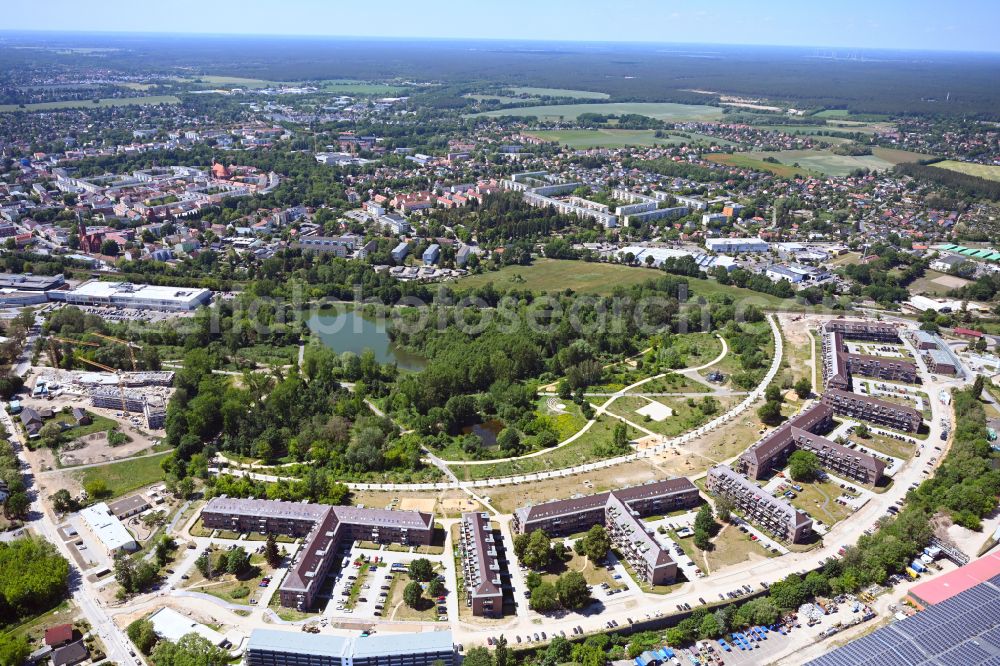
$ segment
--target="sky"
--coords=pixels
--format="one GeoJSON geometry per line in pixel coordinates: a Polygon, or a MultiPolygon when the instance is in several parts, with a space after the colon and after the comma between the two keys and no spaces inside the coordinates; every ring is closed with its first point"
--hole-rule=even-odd
{"type": "Polygon", "coordinates": [[[1000,52],[996,30],[1000,22],[1000,0],[840,0],[836,2],[803,0],[492,0],[170,0],[166,2],[135,0],[46,0],[43,9],[31,2],[12,0],[5,3],[0,30],[17,30],[357,36],[498,39],[772,45],[1000,52]]]}

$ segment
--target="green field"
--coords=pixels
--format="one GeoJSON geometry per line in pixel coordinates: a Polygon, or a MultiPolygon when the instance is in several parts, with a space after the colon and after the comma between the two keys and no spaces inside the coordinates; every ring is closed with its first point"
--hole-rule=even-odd
{"type": "Polygon", "coordinates": [[[553,141],[571,148],[617,148],[629,146],[639,146],[648,147],[658,145],[665,146],[687,144],[701,141],[718,145],[731,145],[731,142],[699,134],[692,134],[690,138],[678,135],[671,135],[666,138],[656,138],[654,130],[636,130],[602,129],[593,130],[579,129],[567,129],[563,130],[549,130],[530,133],[531,135],[547,141],[553,141]]]}
{"type": "Polygon", "coordinates": [[[0,105],[0,112],[12,112],[23,111],[27,112],[82,108],[102,108],[137,105],[176,104],[180,103],[179,99],[172,95],[161,95],[157,96],[151,96],[127,98],[102,98],[95,102],[91,100],[77,100],[28,104],[23,105],[9,104],[0,105]]]}
{"type": "Polygon", "coordinates": [[[765,152],[755,151],[730,155],[710,155],[708,159],[733,166],[766,170],[783,177],[789,177],[795,174],[821,174],[833,176],[845,176],[855,169],[887,170],[900,163],[917,161],[929,157],[928,155],[895,149],[888,149],[875,147],[872,155],[854,156],[838,155],[829,150],[792,150],[765,152]],[[782,164],[773,164],[762,161],[768,157],[776,159],[782,164]]]}
{"type": "Polygon", "coordinates": [[[566,89],[538,87],[517,87],[509,89],[516,95],[531,95],[585,99],[609,99],[610,95],[600,92],[566,89]]]}
{"type": "Polygon", "coordinates": [[[826,109],[813,115],[816,117],[825,118],[847,118],[849,115],[849,111],[845,109],[826,109]]]}
{"type": "MultiPolygon", "coordinates": [[[[616,264],[537,258],[530,266],[507,266],[498,271],[487,272],[462,278],[454,283],[457,289],[482,287],[491,282],[498,288],[511,287],[539,292],[560,292],[567,288],[583,294],[610,295],[616,286],[628,286],[642,283],[665,274],[660,271],[643,267],[633,267],[616,264]]],[[[693,278],[687,278],[694,295],[708,297],[718,294],[726,294],[738,300],[746,300],[765,308],[795,308],[797,304],[770,295],[736,287],[722,285],[714,280],[693,278]]]]}
{"type": "Polygon", "coordinates": [[[503,109],[473,114],[473,116],[499,117],[504,116],[534,116],[542,120],[572,120],[585,113],[610,114],[620,115],[625,114],[637,114],[665,121],[714,120],[722,118],[722,109],[713,106],[670,103],[595,103],[593,104],[571,104],[523,107],[512,109],[503,109]]]}
{"type": "Polygon", "coordinates": [[[319,85],[321,91],[345,95],[384,95],[388,96],[397,94],[405,90],[405,87],[373,82],[358,81],[342,79],[321,81],[319,85]]]}
{"type": "Polygon", "coordinates": [[[529,102],[535,102],[540,101],[536,98],[522,98],[502,95],[486,94],[465,94],[463,97],[477,101],[495,101],[502,104],[511,104],[529,102]]]}
{"type": "Polygon", "coordinates": [[[974,163],[963,162],[952,160],[946,160],[933,164],[932,166],[990,180],[1000,181],[1000,166],[994,165],[985,165],[974,163]]]}
{"type": "Polygon", "coordinates": [[[160,462],[170,453],[166,452],[161,455],[130,459],[119,462],[87,468],[73,473],[74,477],[84,486],[90,481],[96,479],[104,480],[113,497],[117,497],[160,480],[165,476],[160,462]]]}

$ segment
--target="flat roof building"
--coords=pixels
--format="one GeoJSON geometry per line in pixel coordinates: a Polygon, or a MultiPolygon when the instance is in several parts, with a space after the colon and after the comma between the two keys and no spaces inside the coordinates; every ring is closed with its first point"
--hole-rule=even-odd
{"type": "Polygon", "coordinates": [[[83,284],[72,290],[66,291],[53,291],[49,295],[52,300],[63,301],[69,304],[93,306],[112,306],[139,309],[149,309],[169,311],[190,311],[211,302],[212,294],[211,290],[200,288],[185,288],[149,285],[139,285],[126,282],[106,282],[94,280],[83,284]]]}
{"type": "Polygon", "coordinates": [[[757,238],[709,238],[705,240],[705,246],[709,251],[724,253],[755,253],[768,252],[770,247],[768,243],[757,238]]]}
{"type": "Polygon", "coordinates": [[[121,551],[134,551],[138,549],[138,545],[134,538],[111,511],[106,503],[101,502],[82,509],[79,514],[111,555],[121,551]]]}
{"type": "Polygon", "coordinates": [[[430,666],[436,662],[449,666],[455,663],[455,649],[451,631],[433,631],[403,634],[383,633],[361,637],[349,637],[330,635],[319,635],[267,629],[253,629],[246,647],[246,662],[248,666],[430,666]]]}
{"type": "Polygon", "coordinates": [[[224,635],[205,625],[194,621],[169,607],[162,607],[149,616],[148,620],[152,623],[154,631],[161,639],[177,642],[185,635],[189,633],[194,633],[208,640],[212,645],[221,646],[227,641],[224,635]]]}

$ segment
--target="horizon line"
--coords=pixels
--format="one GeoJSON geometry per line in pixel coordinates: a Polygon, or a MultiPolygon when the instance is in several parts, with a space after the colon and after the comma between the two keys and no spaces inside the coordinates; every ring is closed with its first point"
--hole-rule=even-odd
{"type": "Polygon", "coordinates": [[[667,45],[688,46],[741,47],[767,49],[826,49],[891,53],[921,53],[979,55],[995,56],[1000,55],[1000,48],[992,51],[946,48],[914,48],[867,46],[851,46],[824,44],[769,44],[738,42],[633,41],[580,39],[544,39],[521,37],[464,37],[385,35],[351,35],[288,33],[224,32],[143,31],[107,29],[95,30],[57,30],[41,28],[2,28],[0,36],[21,34],[34,35],[172,37],[236,38],[242,37],[314,40],[319,39],[342,40],[356,39],[443,42],[511,42],[547,44],[613,45],[634,46],[663,46],[667,45]]]}

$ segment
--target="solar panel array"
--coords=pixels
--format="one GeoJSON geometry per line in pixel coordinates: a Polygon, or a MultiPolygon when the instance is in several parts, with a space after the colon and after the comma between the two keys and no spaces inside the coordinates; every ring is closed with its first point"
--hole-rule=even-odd
{"type": "Polygon", "coordinates": [[[871,633],[808,663],[807,666],[1000,666],[1000,574],[983,583],[930,607],[923,611],[871,633]]]}

